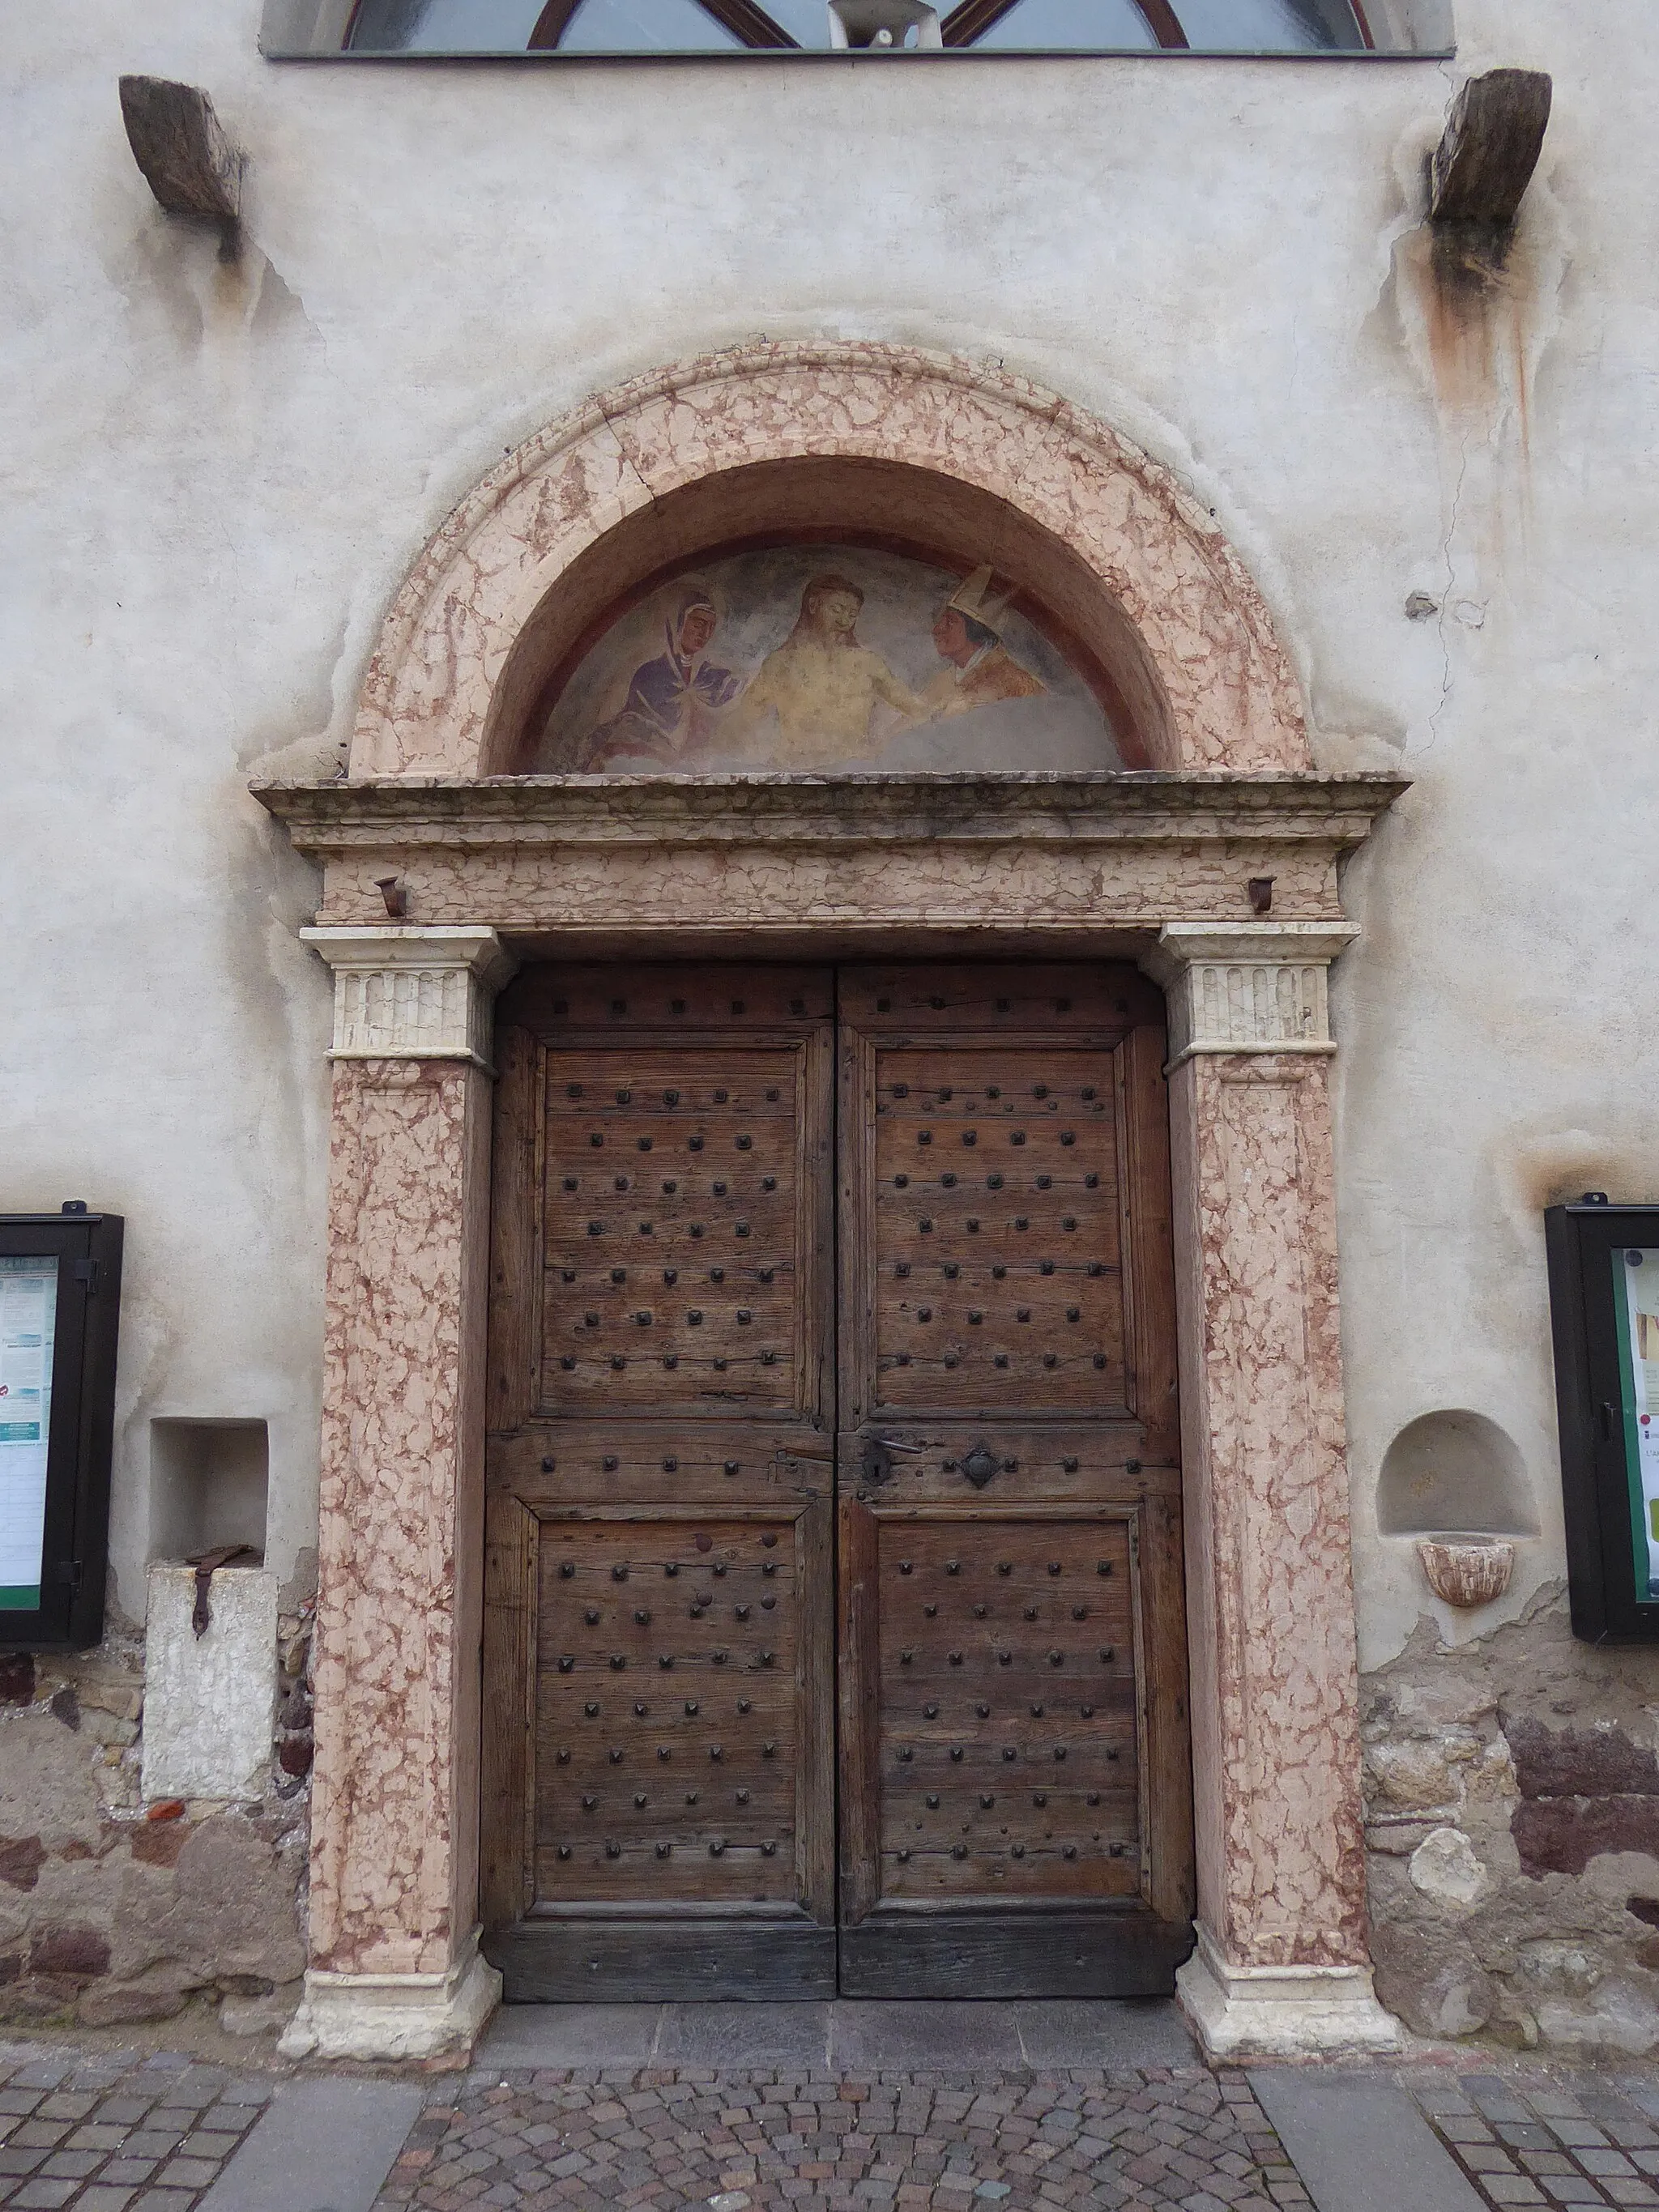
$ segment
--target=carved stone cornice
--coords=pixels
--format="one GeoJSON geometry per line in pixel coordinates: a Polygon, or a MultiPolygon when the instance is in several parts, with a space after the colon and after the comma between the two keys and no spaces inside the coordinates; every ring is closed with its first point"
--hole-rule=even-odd
{"type": "Polygon", "coordinates": [[[287,825],[298,849],[321,856],[362,846],[542,844],[573,842],[835,842],[855,839],[1064,837],[1081,834],[1115,838],[1250,836],[1334,840],[1346,847],[1363,842],[1375,817],[1409,787],[1409,780],[1378,773],[1350,775],[1048,770],[819,776],[759,772],[700,777],[569,775],[474,780],[440,778],[253,783],[253,796],[287,825]]]}
{"type": "Polygon", "coordinates": [[[325,922],[368,924],[384,912],[377,880],[397,872],[413,921],[489,925],[507,933],[630,929],[769,930],[848,924],[1155,929],[1166,921],[1239,920],[1249,913],[1252,878],[1275,878],[1274,914],[1340,921],[1335,866],[1407,786],[1396,776],[1031,772],[1005,774],[567,777],[256,784],[254,796],[286,825],[296,848],[325,864],[325,922]]]}

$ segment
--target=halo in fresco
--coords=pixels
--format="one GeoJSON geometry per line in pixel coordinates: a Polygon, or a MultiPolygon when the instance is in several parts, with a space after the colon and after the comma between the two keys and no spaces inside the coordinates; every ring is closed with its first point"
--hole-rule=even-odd
{"type": "Polygon", "coordinates": [[[1091,689],[1054,646],[1008,605],[1009,588],[982,562],[965,575],[887,551],[817,543],[731,555],[667,582],[617,620],[580,662],[551,710],[539,739],[538,773],[702,773],[726,770],[1116,769],[1125,764],[1108,720],[1091,689]]]}

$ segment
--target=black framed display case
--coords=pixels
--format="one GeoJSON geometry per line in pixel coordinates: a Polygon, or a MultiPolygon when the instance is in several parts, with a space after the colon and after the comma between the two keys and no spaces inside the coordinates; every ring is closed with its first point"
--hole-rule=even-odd
{"type": "Polygon", "coordinates": [[[0,1214],[0,1650],[88,1649],[102,1637],[113,1407],[124,1223],[121,1217],[94,1212],[75,1201],[57,1214],[0,1214]]]}
{"type": "Polygon", "coordinates": [[[1659,1206],[1615,1206],[1592,1192],[1577,1203],[1550,1208],[1546,1221],[1572,1626],[1575,1636],[1595,1644],[1659,1641],[1659,1206]]]}

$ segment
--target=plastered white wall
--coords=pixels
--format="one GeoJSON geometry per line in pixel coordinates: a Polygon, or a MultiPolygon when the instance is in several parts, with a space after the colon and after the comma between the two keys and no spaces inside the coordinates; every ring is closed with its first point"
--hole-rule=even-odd
{"type": "Polygon", "coordinates": [[[1267,592],[1303,676],[1326,766],[1405,766],[1418,781],[1347,876],[1364,939],[1336,975],[1343,1274],[1362,1636],[1368,1664],[1390,1656],[1431,1603],[1408,1544],[1375,1535],[1374,1480],[1395,1430],[1440,1405],[1490,1414],[1519,1444],[1545,1536],[1523,1547],[1509,1611],[1562,1570],[1540,1206],[1592,1184],[1628,1199],[1659,1194],[1645,832],[1655,806],[1656,173],[1651,125],[1659,70],[1644,0],[1461,0],[1455,64],[1127,61],[423,68],[265,64],[257,57],[258,0],[86,0],[0,15],[0,210],[9,313],[0,343],[0,652],[4,672],[5,1208],[84,1197],[128,1216],[113,1559],[123,1608],[140,1612],[151,1417],[221,1415],[270,1422],[271,1566],[286,1577],[313,1536],[326,1133],[327,980],[295,939],[314,882],[244,789],[254,772],[324,773],[337,761],[379,619],[428,532],[507,447],[591,390],[664,362],[762,334],[909,341],[1000,361],[1102,413],[1177,471],[1225,527],[1267,592]],[[1412,269],[1424,156],[1462,76],[1503,63],[1552,70],[1557,107],[1489,359],[1459,374],[1412,269]],[[201,83],[251,157],[244,262],[160,215],[125,144],[115,89],[123,70],[201,83]],[[1413,592],[1442,611],[1408,622],[1413,592]]]}

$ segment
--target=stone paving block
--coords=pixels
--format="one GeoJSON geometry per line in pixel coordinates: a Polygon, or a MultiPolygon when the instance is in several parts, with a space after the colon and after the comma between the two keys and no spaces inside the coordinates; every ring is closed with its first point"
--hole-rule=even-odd
{"type": "Polygon", "coordinates": [[[100,2122],[76,2128],[66,2140],[65,2148],[70,2151],[94,2151],[106,2154],[118,2148],[125,2142],[129,2130],[121,2125],[100,2122]]]}

